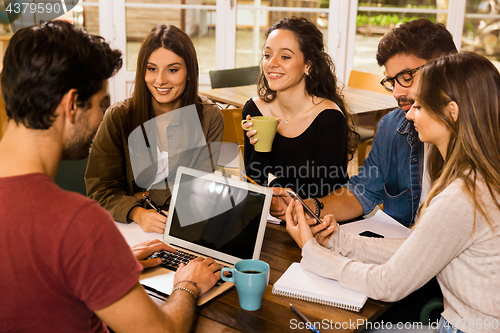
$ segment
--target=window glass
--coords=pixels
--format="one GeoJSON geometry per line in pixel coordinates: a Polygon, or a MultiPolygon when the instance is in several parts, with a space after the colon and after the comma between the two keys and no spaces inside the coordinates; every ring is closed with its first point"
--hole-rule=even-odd
{"type": "MultiPolygon", "coordinates": [[[[29,7],[27,7],[25,13],[21,15],[15,16],[14,21],[10,22],[7,16],[2,15],[7,12],[3,1],[0,1],[0,9],[3,13],[0,16],[0,71],[2,66],[3,58],[9,42],[14,32],[24,27],[32,25],[35,22],[44,22],[44,19],[51,20],[55,18],[67,21],[78,27],[82,28],[92,34],[99,34],[99,13],[98,0],[86,0],[87,3],[95,3],[95,5],[87,5],[79,3],[75,6],[77,0],[69,0],[65,2],[68,9],[73,8],[65,14],[59,1],[48,1],[40,3],[40,7],[36,7],[32,15],[29,7]],[[57,17],[59,11],[64,14],[57,17]],[[44,15],[40,14],[43,9],[44,15]]],[[[23,6],[30,5],[32,2],[25,1],[23,6]]],[[[11,13],[17,8],[11,6],[11,13]]],[[[22,0],[17,3],[23,4],[22,0]]]]}
{"type": "MultiPolygon", "coordinates": [[[[83,29],[92,34],[100,35],[99,24],[99,6],[87,6],[77,5],[70,11],[63,15],[59,18],[67,21],[73,24],[78,27],[83,29]]],[[[86,0],[86,2],[96,2],[99,0],[86,0]]]]}
{"type": "Polygon", "coordinates": [[[447,14],[443,13],[438,13],[437,10],[448,10],[448,1],[411,0],[407,1],[389,0],[381,1],[364,1],[360,0],[358,4],[358,11],[356,19],[356,32],[354,50],[353,69],[359,71],[374,73],[384,75],[384,68],[378,65],[375,58],[378,45],[381,38],[398,24],[412,20],[422,18],[426,18],[434,22],[439,22],[446,25],[447,14]]]}
{"type": "Polygon", "coordinates": [[[326,46],[327,40],[328,16],[326,13],[314,12],[276,11],[260,10],[245,8],[250,6],[279,7],[324,8],[328,9],[328,1],[312,0],[264,0],[260,1],[244,0],[238,0],[236,36],[236,67],[245,67],[259,65],[262,55],[262,48],[265,42],[265,34],[269,28],[283,17],[289,17],[294,16],[307,18],[309,21],[314,22],[323,34],[324,41],[326,46]]]}
{"type": "Polygon", "coordinates": [[[144,4],[144,7],[126,7],[126,29],[127,51],[127,71],[136,71],[137,56],[142,42],[152,29],[159,23],[166,23],[174,25],[187,33],[194,43],[197,53],[200,70],[200,74],[207,73],[211,69],[215,68],[215,28],[216,18],[215,9],[209,6],[215,6],[217,0],[126,0],[126,3],[144,4]],[[155,8],[147,7],[151,4],[174,5],[208,5],[207,9],[198,8],[194,9],[188,7],[184,8],[173,7],[155,8]]]}
{"type": "Polygon", "coordinates": [[[500,42],[499,38],[500,26],[500,5],[499,1],[488,0],[479,1],[466,1],[466,11],[462,38],[461,49],[479,53],[487,57],[498,68],[500,68],[500,42]]]}

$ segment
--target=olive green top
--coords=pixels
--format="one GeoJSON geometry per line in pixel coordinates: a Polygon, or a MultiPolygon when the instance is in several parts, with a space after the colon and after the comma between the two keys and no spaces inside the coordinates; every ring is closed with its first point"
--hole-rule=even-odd
{"type": "MultiPolygon", "coordinates": [[[[146,191],[147,187],[140,178],[145,173],[148,179],[153,179],[156,174],[156,140],[149,135],[141,136],[144,149],[130,148],[130,143],[139,138],[129,135],[136,129],[144,129],[150,119],[146,113],[133,113],[129,106],[130,100],[125,100],[111,106],[107,111],[94,139],[85,176],[87,195],[109,211],[115,221],[124,222],[132,222],[126,218],[133,207],[140,206],[148,209],[144,199],[133,197],[134,193],[146,191]],[[131,151],[137,161],[136,155],[148,156],[151,166],[138,176],[137,168],[130,159],[131,151]]],[[[201,125],[197,117],[196,121],[201,129],[197,131],[188,125],[190,123],[183,120],[183,112],[179,112],[166,129],[166,134],[169,142],[168,153],[169,172],[168,179],[163,186],[155,186],[150,191],[149,196],[158,205],[167,211],[171,195],[168,183],[172,184],[178,166],[185,166],[209,172],[213,171],[217,163],[223,131],[223,116],[218,106],[203,98],[203,113],[201,125]],[[193,147],[187,147],[195,134],[202,131],[208,145],[193,147]],[[154,189],[159,187],[164,189],[154,189]]]]}

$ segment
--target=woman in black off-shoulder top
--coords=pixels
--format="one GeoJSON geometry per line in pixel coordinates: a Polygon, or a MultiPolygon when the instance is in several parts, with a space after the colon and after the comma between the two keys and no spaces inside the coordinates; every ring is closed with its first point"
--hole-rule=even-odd
{"type": "MultiPolygon", "coordinates": [[[[280,121],[271,152],[256,152],[254,148],[256,130],[249,130],[245,138],[245,172],[260,184],[265,186],[269,182],[268,173],[277,177],[269,185],[290,188],[303,198],[324,196],[343,184],[348,180],[347,163],[352,158],[359,136],[353,129],[351,117],[346,108],[337,84],[332,60],[324,50],[322,34],[315,25],[304,18],[282,18],[267,31],[261,74],[258,83],[259,97],[249,100],[243,108],[243,120],[256,116],[278,117],[280,121]]],[[[251,121],[245,126],[250,127],[251,121]]]]}

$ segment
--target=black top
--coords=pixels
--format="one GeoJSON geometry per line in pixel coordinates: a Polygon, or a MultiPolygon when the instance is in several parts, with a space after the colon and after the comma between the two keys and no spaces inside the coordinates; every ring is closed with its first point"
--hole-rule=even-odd
{"type": "MultiPolygon", "coordinates": [[[[267,175],[269,171],[277,177],[270,185],[291,188],[302,198],[315,197],[321,197],[326,195],[347,182],[348,178],[347,169],[347,155],[348,129],[346,121],[343,115],[339,110],[331,109],[326,109],[319,113],[308,128],[297,137],[289,138],[276,133],[271,152],[256,152],[245,134],[245,173],[261,185],[267,186],[267,175]]],[[[247,115],[254,116],[263,116],[251,98],[245,105],[242,112],[243,120],[247,115]]]]}

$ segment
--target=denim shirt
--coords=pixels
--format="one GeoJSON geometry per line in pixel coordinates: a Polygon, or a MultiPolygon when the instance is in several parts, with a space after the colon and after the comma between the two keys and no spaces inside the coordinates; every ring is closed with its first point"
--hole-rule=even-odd
{"type": "Polygon", "coordinates": [[[383,203],[384,212],[406,226],[413,225],[419,204],[422,188],[423,158],[424,145],[419,139],[412,122],[407,120],[401,108],[397,108],[382,118],[377,125],[377,130],[370,153],[357,175],[350,178],[349,182],[345,185],[356,197],[362,206],[365,214],[369,213],[379,204],[383,203]]]}

